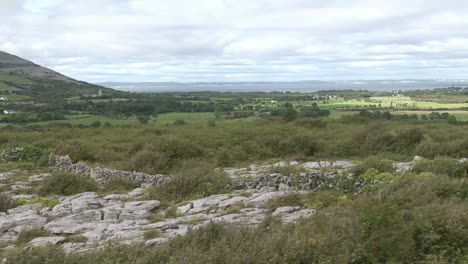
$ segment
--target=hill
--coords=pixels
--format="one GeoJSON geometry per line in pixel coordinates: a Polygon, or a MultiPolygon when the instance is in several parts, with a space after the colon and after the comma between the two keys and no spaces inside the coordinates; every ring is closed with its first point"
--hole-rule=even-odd
{"type": "Polygon", "coordinates": [[[19,101],[24,100],[41,102],[45,103],[70,97],[76,96],[80,96],[84,94],[97,94],[100,89],[104,90],[108,93],[117,93],[116,91],[96,85],[76,80],[47,68],[43,67],[32,62],[8,53],[0,51],[0,95],[6,97],[11,101],[19,101]]]}

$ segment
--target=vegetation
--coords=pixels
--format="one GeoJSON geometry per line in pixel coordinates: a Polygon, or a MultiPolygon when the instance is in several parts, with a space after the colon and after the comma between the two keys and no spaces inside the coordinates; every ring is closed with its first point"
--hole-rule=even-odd
{"type": "Polygon", "coordinates": [[[188,161],[181,164],[181,167],[175,173],[172,179],[156,187],[149,189],[147,193],[148,198],[155,199],[165,202],[180,202],[187,199],[200,198],[211,195],[221,193],[226,191],[226,187],[229,181],[228,177],[221,172],[214,170],[213,166],[207,163],[196,161],[188,161]]]}
{"type": "MultiPolygon", "coordinates": [[[[219,168],[257,163],[274,163],[280,161],[352,160],[358,165],[350,170],[363,182],[374,184],[357,193],[354,184],[345,192],[339,189],[287,195],[268,201],[263,207],[273,210],[283,206],[299,206],[317,210],[314,215],[295,223],[283,224],[272,216],[256,227],[214,224],[191,231],[185,236],[175,238],[157,248],[112,244],[94,251],[66,254],[60,247],[28,248],[13,253],[5,249],[6,263],[467,263],[468,163],[459,160],[468,157],[468,133],[466,123],[445,110],[466,111],[467,89],[451,90],[414,91],[395,94],[363,91],[326,91],[309,94],[275,93],[184,93],[145,95],[141,94],[111,93],[104,98],[88,98],[76,90],[45,104],[22,104],[18,106],[23,115],[8,116],[0,133],[1,168],[7,172],[15,169],[34,170],[47,166],[47,156],[52,152],[92,165],[157,174],[161,173],[174,175],[172,180],[144,191],[145,198],[160,200],[165,211],[152,214],[150,221],[155,222],[178,216],[177,207],[190,200],[233,191],[228,188],[229,177],[219,168]],[[415,155],[422,156],[410,172],[395,172],[394,161],[412,161],[415,155]]],[[[99,191],[103,193],[125,193],[135,188],[135,184],[116,178],[100,186],[88,176],[59,172],[49,177],[30,191],[42,195],[27,203],[39,203],[52,208],[57,202],[53,195],[70,195],[87,191],[99,191]]],[[[18,243],[25,244],[33,238],[47,234],[39,229],[22,232],[18,243]]],[[[299,174],[304,171],[293,166],[271,167],[268,173],[299,174]]],[[[4,212],[21,203],[3,195],[0,200],[0,211],[4,212]]],[[[68,236],[66,242],[83,243],[87,238],[80,236],[68,236]]],[[[144,239],[153,239],[162,235],[151,229],[144,234],[144,239]]],[[[227,212],[236,213],[244,207],[236,203],[227,212]]],[[[31,97],[40,102],[47,102],[39,92],[31,97]]],[[[4,181],[26,180],[29,175],[21,175],[4,181]]],[[[43,89],[48,96],[56,94],[56,90],[49,87],[43,89]]],[[[201,219],[195,218],[186,220],[193,224],[201,219]]],[[[4,88],[9,89],[8,80],[3,80],[4,88]]]]}
{"type": "Polygon", "coordinates": [[[40,237],[44,237],[51,236],[51,233],[45,230],[41,229],[26,229],[28,230],[24,230],[19,233],[16,243],[19,244],[26,244],[35,238],[40,237]]]}
{"type": "Polygon", "coordinates": [[[70,173],[61,172],[59,173],[55,173],[51,176],[46,178],[38,187],[37,191],[41,196],[45,196],[53,194],[62,195],[71,195],[83,192],[90,191],[96,191],[98,187],[96,182],[88,176],[81,175],[70,173]]]}
{"type": "Polygon", "coordinates": [[[0,195],[0,212],[5,212],[14,207],[18,206],[18,202],[13,199],[7,195],[6,195],[2,193],[0,195]]]}
{"type": "Polygon", "coordinates": [[[267,219],[260,227],[253,228],[215,224],[189,232],[186,236],[178,237],[159,247],[151,249],[138,246],[125,246],[110,244],[106,248],[90,252],[65,254],[61,249],[53,247],[25,249],[5,263],[86,263],[90,261],[94,263],[279,263],[445,263],[464,263],[468,260],[466,231],[468,206],[466,202],[468,187],[466,181],[455,177],[406,174],[378,190],[370,191],[351,201],[336,203],[324,208],[311,217],[294,224],[283,224],[273,218],[267,219]]]}

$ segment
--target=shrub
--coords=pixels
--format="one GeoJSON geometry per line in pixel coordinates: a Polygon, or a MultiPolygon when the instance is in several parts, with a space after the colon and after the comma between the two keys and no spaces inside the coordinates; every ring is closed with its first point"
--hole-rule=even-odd
{"type": "Polygon", "coordinates": [[[92,147],[88,144],[83,143],[76,141],[72,141],[70,142],[65,142],[60,144],[56,147],[55,152],[59,155],[69,155],[71,159],[75,162],[82,161],[94,161],[96,160],[95,153],[92,147]]]}
{"type": "Polygon", "coordinates": [[[157,230],[148,230],[144,232],[143,236],[145,240],[148,240],[160,237],[161,235],[161,233],[157,230]]]}
{"type": "Polygon", "coordinates": [[[378,172],[383,172],[394,173],[394,170],[393,161],[380,156],[371,156],[353,168],[352,171],[354,174],[359,175],[366,173],[369,169],[374,169],[378,172]]]}
{"type": "Polygon", "coordinates": [[[382,182],[387,182],[391,181],[394,177],[392,173],[386,172],[381,173],[377,170],[373,168],[369,168],[365,173],[360,175],[359,177],[367,182],[377,181],[382,182]]]}
{"type": "Polygon", "coordinates": [[[9,196],[3,193],[0,193],[0,212],[5,212],[20,205],[18,201],[16,201],[9,196]]]}
{"type": "Polygon", "coordinates": [[[175,173],[172,179],[158,186],[153,188],[148,191],[149,196],[153,199],[157,199],[163,201],[173,201],[178,202],[197,196],[203,197],[225,192],[230,179],[221,171],[215,171],[215,167],[210,164],[203,162],[191,160],[183,162],[180,167],[175,173]]]}
{"type": "Polygon", "coordinates": [[[141,171],[152,174],[159,173],[166,171],[170,166],[170,161],[166,154],[160,152],[156,152],[144,150],[137,153],[132,157],[131,162],[131,169],[141,171]]]}
{"type": "Polygon", "coordinates": [[[301,134],[295,135],[290,136],[279,142],[279,146],[280,155],[289,155],[293,154],[296,155],[313,156],[318,150],[318,145],[316,141],[316,138],[311,135],[307,134],[301,134]]]}
{"type": "Polygon", "coordinates": [[[468,162],[460,162],[460,160],[443,157],[439,157],[432,160],[423,159],[417,162],[413,168],[413,171],[417,173],[426,172],[431,172],[437,174],[446,175],[451,177],[464,178],[468,177],[468,162]]]}
{"type": "Polygon", "coordinates": [[[105,192],[114,193],[126,193],[138,187],[140,185],[136,183],[124,178],[120,177],[112,177],[103,185],[103,189],[105,192]]]}
{"type": "Polygon", "coordinates": [[[51,233],[45,230],[41,229],[27,229],[20,232],[16,241],[17,244],[25,244],[29,242],[33,239],[39,237],[46,237],[51,235],[51,233]]]}
{"type": "Polygon", "coordinates": [[[86,243],[88,240],[88,238],[82,235],[69,235],[71,236],[67,236],[64,242],[67,243],[86,243]]]}
{"type": "Polygon", "coordinates": [[[150,221],[151,223],[155,223],[160,222],[165,220],[164,216],[160,215],[162,214],[156,213],[152,213],[151,216],[150,221]]]}
{"type": "Polygon", "coordinates": [[[59,204],[61,202],[57,199],[53,198],[39,197],[37,197],[33,199],[28,203],[32,204],[36,203],[40,203],[45,207],[51,208],[59,204]]]}
{"type": "Polygon", "coordinates": [[[269,209],[274,210],[279,207],[290,206],[301,206],[305,205],[302,199],[302,195],[297,193],[290,193],[292,194],[288,194],[284,195],[268,200],[264,206],[265,208],[269,209]]]}
{"type": "Polygon", "coordinates": [[[41,196],[46,196],[51,194],[64,195],[71,195],[83,192],[90,191],[97,191],[98,187],[97,183],[88,176],[86,175],[80,175],[71,173],[62,172],[58,173],[54,173],[52,176],[48,177],[39,185],[38,192],[41,196]]]}

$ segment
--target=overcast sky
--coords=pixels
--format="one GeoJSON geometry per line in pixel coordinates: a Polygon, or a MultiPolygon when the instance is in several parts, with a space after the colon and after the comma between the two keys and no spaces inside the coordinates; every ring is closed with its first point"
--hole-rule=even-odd
{"type": "Polygon", "coordinates": [[[349,0],[345,1],[321,0],[115,0],[0,0],[0,50],[12,53],[75,78],[91,82],[114,81],[271,81],[373,79],[468,79],[468,0],[377,0],[371,1],[349,0]]]}

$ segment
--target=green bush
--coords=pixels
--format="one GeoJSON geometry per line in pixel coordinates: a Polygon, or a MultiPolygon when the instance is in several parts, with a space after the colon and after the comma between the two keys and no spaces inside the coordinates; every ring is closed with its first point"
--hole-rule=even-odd
{"type": "Polygon", "coordinates": [[[160,237],[161,235],[161,233],[157,230],[148,230],[144,232],[143,236],[145,240],[148,240],[160,237]]]}
{"type": "Polygon", "coordinates": [[[29,242],[33,239],[39,237],[44,237],[51,236],[51,233],[45,230],[41,229],[28,229],[21,232],[20,232],[16,241],[17,244],[25,244],[29,242]]]}
{"type": "Polygon", "coordinates": [[[268,200],[264,206],[265,208],[269,209],[274,210],[279,207],[290,206],[304,206],[303,197],[303,195],[296,193],[290,193],[292,194],[288,194],[284,195],[268,200]]]}
{"type": "Polygon", "coordinates": [[[33,199],[28,203],[32,204],[36,203],[40,203],[45,207],[52,208],[60,203],[61,202],[57,199],[53,198],[39,197],[37,197],[33,199]]]}
{"type": "Polygon", "coordinates": [[[53,194],[62,195],[71,195],[83,192],[90,191],[98,191],[98,186],[96,182],[86,175],[81,175],[70,173],[62,172],[58,172],[60,173],[55,173],[51,176],[46,178],[38,187],[38,192],[41,196],[45,196],[53,194]]]}
{"type": "Polygon", "coordinates": [[[160,152],[156,152],[144,150],[137,153],[131,158],[131,162],[130,169],[135,170],[141,171],[152,174],[160,173],[166,171],[170,166],[170,160],[166,154],[160,152]]]}
{"type": "Polygon", "coordinates": [[[124,178],[118,177],[111,177],[102,187],[102,188],[105,192],[112,193],[126,193],[140,186],[136,183],[124,178]]]}
{"type": "Polygon", "coordinates": [[[71,159],[75,162],[82,161],[95,161],[96,159],[95,153],[93,149],[89,144],[80,142],[78,141],[72,141],[68,142],[65,142],[60,144],[56,147],[55,152],[56,153],[60,155],[69,155],[71,159]]]}
{"type": "Polygon", "coordinates": [[[171,201],[178,202],[188,199],[190,199],[195,196],[202,197],[213,195],[227,191],[227,186],[229,182],[229,178],[221,171],[216,171],[213,165],[203,162],[191,160],[183,162],[172,178],[159,186],[149,189],[148,194],[150,198],[167,202],[171,201]]]}
{"type": "Polygon", "coordinates": [[[360,175],[365,173],[370,169],[374,169],[378,172],[383,172],[394,173],[395,170],[393,165],[393,161],[389,159],[379,156],[371,156],[366,159],[362,162],[356,165],[352,170],[353,174],[360,175]]]}
{"type": "Polygon", "coordinates": [[[86,243],[88,240],[88,238],[82,235],[69,235],[71,236],[67,236],[64,242],[67,243],[86,243]]]}
{"type": "Polygon", "coordinates": [[[464,178],[468,177],[468,162],[460,162],[459,160],[450,158],[443,157],[439,157],[432,160],[423,159],[417,162],[413,168],[413,171],[417,173],[426,172],[431,172],[437,174],[450,176],[451,177],[464,178]]]}
{"type": "Polygon", "coordinates": [[[13,199],[9,196],[3,193],[0,193],[0,212],[5,212],[20,205],[19,202],[13,199]]]}

